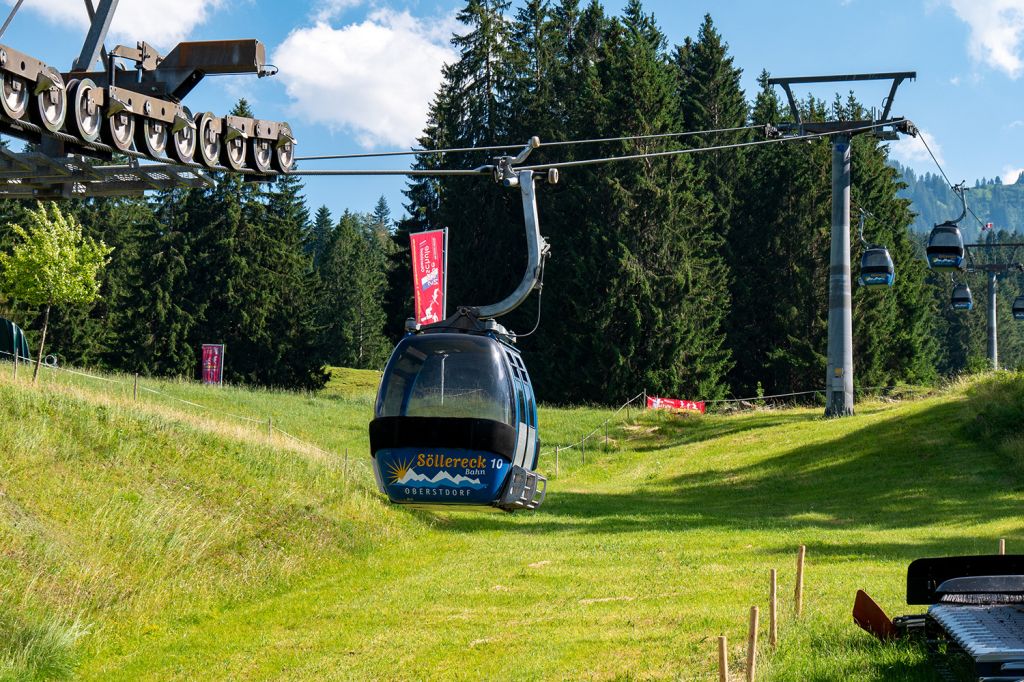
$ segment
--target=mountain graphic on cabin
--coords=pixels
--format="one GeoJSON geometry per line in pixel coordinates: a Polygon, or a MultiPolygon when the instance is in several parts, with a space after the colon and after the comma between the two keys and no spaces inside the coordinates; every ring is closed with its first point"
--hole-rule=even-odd
{"type": "Polygon", "coordinates": [[[395,467],[397,466],[391,465],[391,483],[401,485],[413,484],[419,487],[428,487],[432,488],[447,487],[481,489],[487,487],[480,480],[460,475],[453,476],[443,469],[431,477],[424,474],[417,473],[413,467],[408,465],[395,467]]]}

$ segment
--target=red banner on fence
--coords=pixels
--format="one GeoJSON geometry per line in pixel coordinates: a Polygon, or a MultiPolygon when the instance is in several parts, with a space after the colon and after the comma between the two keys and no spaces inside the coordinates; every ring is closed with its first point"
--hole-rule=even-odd
{"type": "Polygon", "coordinates": [[[446,286],[446,263],[447,229],[410,234],[412,250],[415,310],[415,321],[420,324],[431,324],[446,318],[445,302],[446,286]]]}
{"type": "Polygon", "coordinates": [[[706,409],[705,402],[648,396],[647,401],[647,409],[662,409],[684,411],[692,411],[704,414],[706,409]]]}
{"type": "Polygon", "coordinates": [[[223,344],[202,344],[202,380],[204,384],[222,384],[223,366],[225,347],[223,344]]]}

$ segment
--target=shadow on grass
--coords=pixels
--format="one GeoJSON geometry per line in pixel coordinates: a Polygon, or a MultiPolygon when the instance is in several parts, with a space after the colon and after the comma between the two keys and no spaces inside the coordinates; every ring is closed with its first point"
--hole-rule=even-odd
{"type": "MultiPolygon", "coordinates": [[[[837,530],[915,528],[924,525],[985,523],[1001,519],[1020,520],[1019,502],[1004,494],[1010,489],[1021,490],[1021,478],[1007,473],[1007,465],[996,453],[967,440],[961,433],[962,403],[939,403],[911,415],[899,414],[828,441],[799,446],[780,455],[740,467],[710,469],[656,481],[625,493],[582,493],[553,490],[541,511],[520,523],[508,524],[507,519],[477,516],[452,518],[442,526],[450,532],[498,531],[528,533],[626,533],[657,529],[720,528],[738,530],[832,529],[837,530]]],[[[815,419],[814,415],[767,415],[748,424],[732,425],[724,419],[681,437],[682,442],[691,442],[784,423],[815,419]]],[[[950,553],[951,543],[937,540],[932,546],[894,544],[861,548],[864,553],[910,559],[925,553],[950,553]]],[[[836,542],[835,553],[852,551],[836,542]]]]}

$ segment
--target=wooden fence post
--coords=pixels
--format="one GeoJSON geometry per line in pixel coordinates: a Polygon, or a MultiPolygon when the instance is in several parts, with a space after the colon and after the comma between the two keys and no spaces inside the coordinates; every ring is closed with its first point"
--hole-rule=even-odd
{"type": "Polygon", "coordinates": [[[559,475],[559,460],[560,450],[559,446],[556,446],[555,453],[555,476],[558,477],[559,475]]]}
{"type": "Polygon", "coordinates": [[[728,654],[727,645],[727,637],[723,635],[718,637],[719,682],[729,682],[728,654]]]}
{"type": "Polygon", "coordinates": [[[757,606],[752,606],[750,613],[750,621],[748,639],[747,664],[746,676],[747,682],[754,682],[756,673],[756,658],[757,642],[759,622],[759,610],[757,606]]]}
{"type": "Polygon", "coordinates": [[[777,573],[776,569],[771,569],[770,575],[770,645],[773,647],[777,646],[778,634],[777,607],[777,573]]]}
{"type": "Polygon", "coordinates": [[[806,550],[806,545],[801,545],[798,552],[797,563],[796,583],[795,588],[795,612],[798,617],[802,614],[804,574],[804,569],[806,550]]]}
{"type": "Polygon", "coordinates": [[[1005,543],[1006,545],[1005,539],[1000,538],[998,545],[998,555],[1005,555],[1006,551],[1005,543]]]}
{"type": "Polygon", "coordinates": [[[133,390],[133,400],[137,402],[138,396],[138,374],[137,371],[134,375],[133,390]]]}
{"type": "Polygon", "coordinates": [[[267,432],[268,436],[272,436],[273,430],[272,417],[268,417],[267,424],[267,432]]]}

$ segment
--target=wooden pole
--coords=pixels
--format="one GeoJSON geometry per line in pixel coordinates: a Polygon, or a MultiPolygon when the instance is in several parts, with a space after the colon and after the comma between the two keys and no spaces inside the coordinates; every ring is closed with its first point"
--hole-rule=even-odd
{"type": "Polygon", "coordinates": [[[770,643],[771,647],[777,646],[778,636],[777,603],[777,573],[776,569],[770,569],[770,643]]]}
{"type": "Polygon", "coordinates": [[[267,432],[268,436],[271,436],[273,432],[272,417],[268,417],[267,426],[267,432]]]}
{"type": "Polygon", "coordinates": [[[804,570],[806,547],[805,545],[801,545],[798,552],[797,563],[796,583],[795,590],[795,612],[798,617],[802,614],[803,596],[804,570]]]}
{"type": "Polygon", "coordinates": [[[998,546],[999,547],[998,554],[1001,555],[1005,555],[1005,539],[1000,538],[998,546]]]}
{"type": "Polygon", "coordinates": [[[559,458],[560,450],[559,446],[556,446],[555,455],[555,476],[558,477],[559,475],[559,458]]]}
{"type": "Polygon", "coordinates": [[[729,682],[728,654],[727,647],[727,637],[723,635],[718,637],[719,682],[729,682]]]}
{"type": "Polygon", "coordinates": [[[16,350],[14,354],[13,379],[17,380],[18,376],[19,352],[16,350]]]}
{"type": "Polygon", "coordinates": [[[581,441],[581,447],[580,445],[581,453],[581,465],[585,466],[585,449],[586,437],[585,435],[581,441]]]}
{"type": "Polygon", "coordinates": [[[134,375],[133,392],[133,400],[137,402],[138,396],[138,374],[137,371],[134,375]]]}
{"type": "Polygon", "coordinates": [[[759,610],[757,606],[751,606],[748,639],[747,663],[746,678],[747,682],[754,682],[756,673],[756,659],[757,641],[759,621],[759,610]]]}

